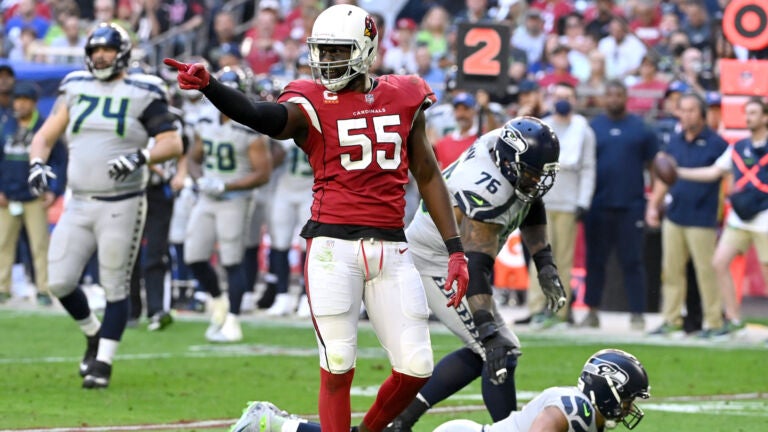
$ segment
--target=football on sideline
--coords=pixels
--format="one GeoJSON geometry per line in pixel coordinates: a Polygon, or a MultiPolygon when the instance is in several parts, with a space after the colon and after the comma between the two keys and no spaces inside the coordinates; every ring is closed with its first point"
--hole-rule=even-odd
{"type": "Polygon", "coordinates": [[[667,185],[671,185],[675,183],[677,179],[677,165],[676,160],[672,156],[665,152],[658,152],[655,157],[653,163],[653,168],[656,176],[667,185]]]}

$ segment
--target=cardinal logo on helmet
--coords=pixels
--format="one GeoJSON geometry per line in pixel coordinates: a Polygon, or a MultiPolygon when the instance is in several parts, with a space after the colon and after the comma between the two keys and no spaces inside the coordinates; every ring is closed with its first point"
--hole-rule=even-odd
{"type": "Polygon", "coordinates": [[[370,40],[374,40],[374,39],[377,35],[377,30],[376,25],[374,21],[370,15],[365,17],[365,25],[364,36],[369,38],[370,40]]]}

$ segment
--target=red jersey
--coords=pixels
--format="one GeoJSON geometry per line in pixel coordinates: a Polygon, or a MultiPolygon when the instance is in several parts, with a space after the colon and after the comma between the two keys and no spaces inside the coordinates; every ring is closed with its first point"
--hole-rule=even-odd
{"type": "Polygon", "coordinates": [[[277,102],[292,102],[302,109],[309,125],[307,138],[302,147],[314,171],[313,199],[311,220],[324,224],[350,225],[389,229],[402,229],[404,225],[405,187],[408,182],[408,167],[407,144],[412,125],[418,113],[436,101],[434,94],[426,82],[418,76],[385,75],[377,78],[374,88],[366,93],[347,91],[333,92],[310,80],[297,80],[289,83],[279,97],[277,102]]]}
{"type": "MultiPolygon", "coordinates": [[[[472,133],[462,138],[455,130],[453,133],[450,133],[439,140],[434,147],[435,154],[442,171],[452,163],[468,148],[477,140],[477,133],[472,133]]],[[[476,132],[476,127],[472,129],[476,132]]]]}

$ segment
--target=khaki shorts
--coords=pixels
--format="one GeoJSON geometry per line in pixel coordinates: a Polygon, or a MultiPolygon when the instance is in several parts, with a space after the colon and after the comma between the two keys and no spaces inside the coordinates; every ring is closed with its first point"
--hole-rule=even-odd
{"type": "Polygon", "coordinates": [[[763,263],[768,263],[768,233],[756,232],[728,226],[724,230],[720,241],[734,248],[743,254],[748,250],[750,245],[754,245],[760,262],[763,263]]]}

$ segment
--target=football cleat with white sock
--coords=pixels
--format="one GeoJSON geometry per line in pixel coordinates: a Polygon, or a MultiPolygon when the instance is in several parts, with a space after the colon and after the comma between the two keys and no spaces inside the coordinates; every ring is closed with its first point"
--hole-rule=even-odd
{"type": "Polygon", "coordinates": [[[239,319],[236,315],[230,313],[226,315],[224,322],[218,330],[219,331],[206,332],[206,337],[209,342],[230,343],[242,341],[242,331],[239,319]]]}

